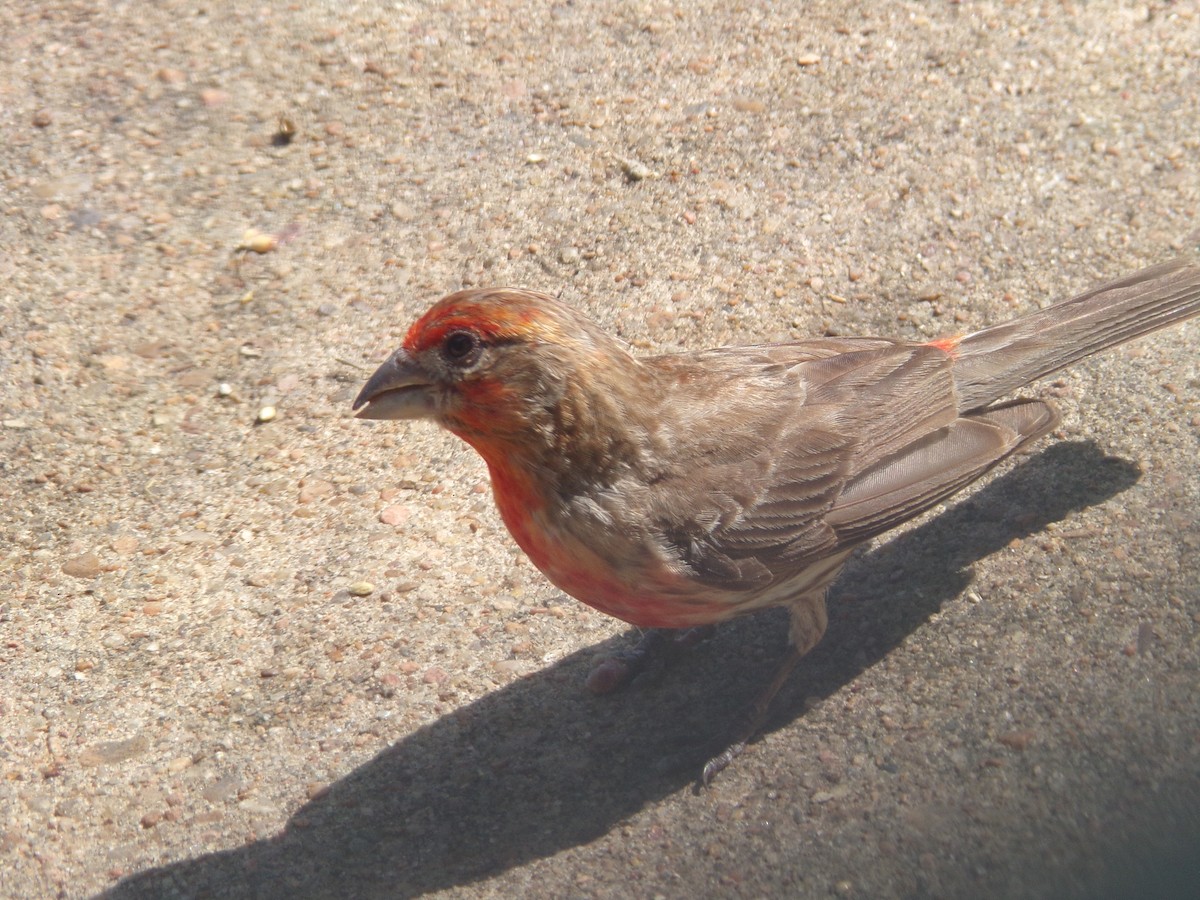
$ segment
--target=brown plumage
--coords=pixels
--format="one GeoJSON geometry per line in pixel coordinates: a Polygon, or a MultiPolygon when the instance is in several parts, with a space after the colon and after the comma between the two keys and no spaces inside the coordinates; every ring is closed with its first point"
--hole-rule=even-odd
{"type": "MultiPolygon", "coordinates": [[[[1098,351],[1200,313],[1200,262],[1190,257],[1154,267],[1006,323],[965,336],[922,343],[874,338],[832,338],[638,358],[570,307],[544,294],[512,289],[470,290],[445,297],[412,326],[402,346],[366,383],[354,405],[361,418],[431,418],[474,446],[487,462],[501,516],[521,547],[556,586],[588,604],[637,625],[662,629],[706,625],[770,605],[790,608],[792,653],[772,686],[756,706],[757,720],[794,663],[819,640],[826,626],[824,593],[853,547],[929,509],[973,481],[1020,447],[1054,429],[1059,415],[1048,401],[1004,398],[1026,384],[1098,351]]],[[[706,769],[706,778],[737,754],[750,732],[706,769]]]]}

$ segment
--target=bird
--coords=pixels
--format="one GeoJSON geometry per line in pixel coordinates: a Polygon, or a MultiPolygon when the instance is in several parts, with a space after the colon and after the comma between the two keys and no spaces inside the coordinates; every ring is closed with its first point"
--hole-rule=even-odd
{"type": "Polygon", "coordinates": [[[739,755],[761,727],[772,698],[827,629],[826,592],[855,548],[941,503],[1059,425],[1060,414],[1050,400],[1013,396],[1020,388],[1093,354],[1200,314],[1200,258],[1193,254],[1150,267],[981,331],[924,341],[871,337],[828,337],[639,357],[576,309],[544,292],[504,287],[463,289],[438,301],[412,324],[401,344],[366,381],[352,406],[360,419],[431,420],[472,446],[487,464],[496,506],[509,532],[534,565],[559,589],[602,612],[650,632],[637,648],[602,664],[588,681],[604,692],[622,683],[672,636],[701,636],[718,623],[771,606],[789,610],[789,649],[771,682],[752,705],[740,734],[703,768],[704,785],[739,755]]]}

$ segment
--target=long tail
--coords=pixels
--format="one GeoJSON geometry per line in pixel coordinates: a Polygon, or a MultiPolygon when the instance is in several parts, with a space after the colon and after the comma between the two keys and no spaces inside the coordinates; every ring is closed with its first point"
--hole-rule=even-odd
{"type": "Polygon", "coordinates": [[[1200,258],[1189,256],[1142,270],[1021,318],[964,336],[956,348],[955,376],[962,413],[987,406],[1032,381],[1056,371],[1094,353],[1200,314],[1200,258]]]}

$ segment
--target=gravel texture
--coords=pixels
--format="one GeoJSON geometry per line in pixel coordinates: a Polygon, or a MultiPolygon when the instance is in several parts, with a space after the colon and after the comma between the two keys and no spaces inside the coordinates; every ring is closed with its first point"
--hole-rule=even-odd
{"type": "Polygon", "coordinates": [[[37,898],[528,896],[1183,897],[1200,876],[1200,381],[1194,322],[1088,362],[1035,389],[1062,402],[1061,432],[962,501],[856,556],[832,596],[830,632],[782,693],[765,736],[707,791],[692,789],[703,760],[720,748],[785,647],[784,621],[773,613],[731,624],[669,671],[614,697],[590,697],[581,686],[592,663],[635,635],[553,590],[518,553],[493,511],[482,462],[432,426],[353,421],[348,404],[364,378],[432,299],[463,286],[502,282],[560,293],[644,353],[831,333],[927,336],[993,323],[1195,245],[1200,216],[1200,10],[1195,3],[437,3],[110,2],[0,3],[0,896],[37,898]]]}

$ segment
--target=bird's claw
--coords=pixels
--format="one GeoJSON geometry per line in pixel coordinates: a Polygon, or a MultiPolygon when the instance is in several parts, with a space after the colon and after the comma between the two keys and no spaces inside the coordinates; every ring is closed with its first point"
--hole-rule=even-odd
{"type": "Polygon", "coordinates": [[[737,741],[722,752],[708,761],[703,768],[700,782],[702,787],[708,788],[715,777],[732,763],[745,749],[747,745],[746,741],[737,741]]]}

